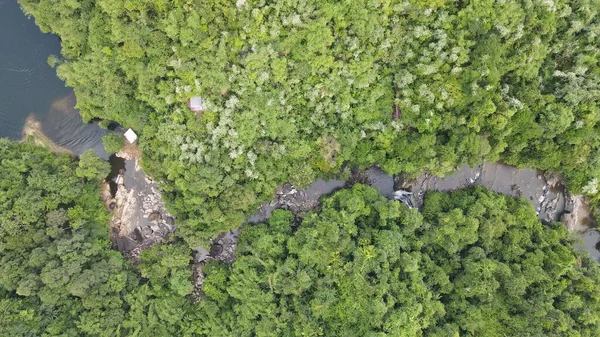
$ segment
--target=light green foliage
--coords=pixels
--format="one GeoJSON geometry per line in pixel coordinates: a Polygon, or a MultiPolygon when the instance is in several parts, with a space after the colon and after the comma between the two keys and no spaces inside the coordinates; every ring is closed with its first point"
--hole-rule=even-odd
{"type": "Polygon", "coordinates": [[[159,245],[144,251],[142,256],[143,262],[140,267],[140,271],[142,276],[150,280],[156,288],[161,287],[172,290],[182,297],[191,293],[193,287],[190,281],[191,275],[191,270],[189,267],[190,258],[189,253],[184,245],[159,245]]]}
{"type": "Polygon", "coordinates": [[[222,230],[238,227],[261,201],[269,200],[276,187],[286,181],[302,184],[337,172],[344,161],[363,167],[378,163],[390,173],[416,174],[423,170],[444,175],[461,163],[476,164],[484,159],[562,172],[575,192],[600,175],[598,120],[600,37],[599,2],[591,0],[523,1],[519,0],[447,1],[273,1],[77,1],[19,0],[25,10],[45,30],[61,36],[63,57],[56,71],[77,93],[78,105],[85,119],[96,117],[140,129],[145,169],[158,180],[164,180],[171,209],[179,216],[182,237],[194,248],[222,230]],[[195,114],[186,107],[187,98],[198,95],[204,97],[204,114],[195,114]],[[245,186],[246,196],[240,199],[226,191],[237,185],[245,186]],[[396,120],[394,104],[400,113],[396,120]]]}
{"type": "Polygon", "coordinates": [[[562,224],[542,225],[527,200],[502,196],[482,188],[449,193],[431,193],[426,196],[423,215],[397,202],[385,199],[369,186],[355,185],[353,189],[340,191],[325,200],[321,211],[309,213],[298,226],[288,211],[276,211],[268,223],[246,227],[241,233],[237,258],[232,267],[216,264],[209,266],[204,284],[205,298],[193,324],[207,336],[225,335],[238,336],[570,336],[597,336],[600,332],[600,298],[594,294],[600,291],[600,269],[594,261],[582,257],[572,247],[566,230],[562,224]]]}
{"type": "Polygon", "coordinates": [[[124,145],[124,137],[117,133],[112,132],[102,137],[102,139],[103,145],[107,153],[116,153],[120,151],[123,147],[124,145]]]}
{"type": "Polygon", "coordinates": [[[81,178],[85,178],[89,180],[98,182],[107,177],[110,171],[110,164],[101,158],[96,155],[92,149],[90,149],[83,153],[80,157],[79,161],[78,166],[75,171],[76,175],[81,178]]]}
{"type": "Polygon", "coordinates": [[[140,275],[144,281],[129,293],[125,295],[129,308],[123,326],[125,332],[137,331],[142,336],[181,336],[186,329],[187,319],[193,310],[189,296],[193,289],[191,280],[190,255],[189,251],[185,245],[178,245],[166,244],[164,245],[156,245],[143,251],[142,260],[139,266],[140,275]]]}

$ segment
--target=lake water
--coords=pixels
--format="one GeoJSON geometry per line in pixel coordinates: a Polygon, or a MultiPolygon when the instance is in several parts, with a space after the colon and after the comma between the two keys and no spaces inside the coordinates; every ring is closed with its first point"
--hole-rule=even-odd
{"type": "Polygon", "coordinates": [[[60,40],[52,34],[43,34],[35,24],[34,20],[26,17],[21,10],[16,0],[0,0],[0,137],[18,140],[22,138],[22,131],[26,118],[31,115],[41,122],[43,132],[58,145],[79,154],[91,148],[103,157],[108,158],[101,144],[101,137],[107,132],[94,124],[84,124],[79,113],[75,108],[76,103],[72,89],[66,87],[64,82],[57,77],[55,70],[48,65],[47,60],[50,55],[60,55],[60,40]]]}

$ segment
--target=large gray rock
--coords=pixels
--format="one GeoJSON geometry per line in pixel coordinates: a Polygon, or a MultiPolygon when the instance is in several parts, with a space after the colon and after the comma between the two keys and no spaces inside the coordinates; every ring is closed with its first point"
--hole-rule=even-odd
{"type": "Polygon", "coordinates": [[[561,219],[566,225],[569,231],[576,232],[583,232],[589,228],[597,225],[595,220],[591,213],[590,205],[584,196],[580,195],[569,196],[569,200],[568,202],[572,212],[564,213],[561,218],[561,219]]]}

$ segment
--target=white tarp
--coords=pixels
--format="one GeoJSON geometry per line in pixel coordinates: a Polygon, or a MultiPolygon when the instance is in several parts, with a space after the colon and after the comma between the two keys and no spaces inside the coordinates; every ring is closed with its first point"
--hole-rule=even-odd
{"type": "Polygon", "coordinates": [[[130,128],[125,132],[124,137],[132,144],[136,141],[138,137],[136,133],[130,128]]]}

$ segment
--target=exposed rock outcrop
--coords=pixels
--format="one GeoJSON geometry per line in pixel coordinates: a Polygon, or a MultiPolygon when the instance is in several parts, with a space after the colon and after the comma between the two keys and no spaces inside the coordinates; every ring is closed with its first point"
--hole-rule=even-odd
{"type": "Polygon", "coordinates": [[[161,242],[170,236],[175,230],[174,218],[167,211],[156,183],[146,176],[140,169],[136,159],[125,161],[126,169],[120,171],[113,181],[116,185],[116,192],[113,198],[106,200],[107,206],[113,210],[113,215],[111,219],[111,238],[115,247],[120,251],[134,260],[137,260],[142,249],[148,247],[157,242],[161,242]]]}
{"type": "Polygon", "coordinates": [[[569,231],[583,232],[591,227],[595,227],[597,224],[591,213],[590,206],[586,198],[580,195],[576,195],[572,196],[569,196],[567,203],[567,212],[561,215],[561,219],[566,225],[569,231]]]}
{"type": "Polygon", "coordinates": [[[462,167],[453,174],[444,178],[426,174],[421,175],[414,179],[404,180],[397,187],[402,190],[412,192],[411,201],[415,207],[422,207],[424,195],[428,190],[441,191],[450,191],[477,185],[481,185],[499,193],[511,196],[522,197],[530,201],[542,221],[549,222],[558,221],[565,208],[565,188],[562,183],[562,179],[558,176],[550,174],[546,177],[542,172],[529,169],[521,169],[500,163],[483,163],[485,164],[472,168],[466,165],[462,167]]]}
{"type": "Polygon", "coordinates": [[[201,298],[204,275],[202,268],[204,264],[210,261],[217,261],[230,264],[234,262],[236,258],[235,253],[237,245],[239,233],[239,230],[231,230],[220,234],[216,239],[214,239],[209,251],[203,248],[199,248],[193,251],[192,275],[192,279],[194,286],[194,290],[192,294],[192,300],[195,302],[201,298]]]}
{"type": "Polygon", "coordinates": [[[205,275],[202,269],[204,263],[196,262],[192,264],[192,277],[194,288],[191,296],[193,302],[197,302],[202,296],[202,292],[203,282],[205,275]]]}
{"type": "Polygon", "coordinates": [[[318,199],[309,198],[306,192],[301,190],[296,189],[296,187],[288,183],[286,183],[277,191],[275,201],[274,199],[276,208],[281,208],[290,210],[293,214],[300,214],[305,212],[317,206],[318,204],[318,199]]]}

